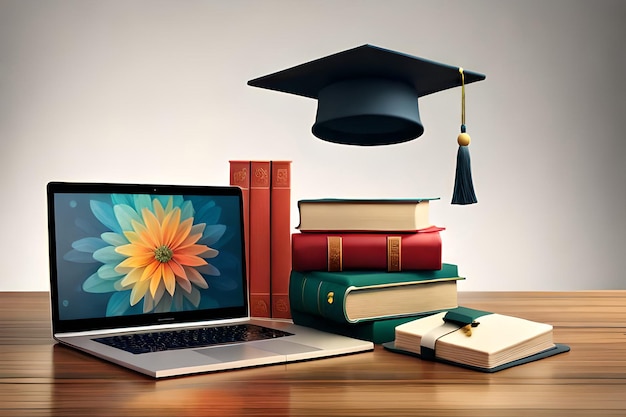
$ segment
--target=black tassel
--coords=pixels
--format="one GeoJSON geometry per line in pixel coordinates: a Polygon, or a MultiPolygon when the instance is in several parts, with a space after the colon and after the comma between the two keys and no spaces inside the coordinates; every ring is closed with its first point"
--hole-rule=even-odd
{"type": "Polygon", "coordinates": [[[474,190],[471,171],[471,164],[469,151],[470,137],[466,132],[465,117],[465,90],[463,68],[458,68],[461,75],[462,97],[462,107],[461,132],[458,136],[457,141],[459,145],[457,156],[457,163],[453,197],[452,204],[464,205],[477,203],[477,199],[474,190]]]}
{"type": "Polygon", "coordinates": [[[464,205],[477,203],[477,200],[474,189],[471,171],[471,163],[469,149],[468,147],[470,139],[468,134],[464,132],[464,125],[458,139],[459,145],[457,156],[456,172],[452,204],[464,205]]]}

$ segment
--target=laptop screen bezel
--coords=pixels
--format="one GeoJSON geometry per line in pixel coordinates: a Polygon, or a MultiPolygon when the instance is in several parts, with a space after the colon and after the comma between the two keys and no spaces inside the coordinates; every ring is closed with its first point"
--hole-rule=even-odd
{"type": "Polygon", "coordinates": [[[248,289],[244,243],[244,226],[242,190],[238,187],[228,186],[159,185],[148,184],[51,182],[47,184],[48,234],[52,328],[53,334],[76,332],[84,332],[114,329],[130,329],[140,327],[163,325],[175,325],[187,323],[249,318],[249,310],[248,289]],[[152,313],[95,318],[64,320],[60,319],[59,302],[59,281],[57,261],[56,233],[57,227],[55,216],[55,198],[56,194],[136,194],[214,196],[234,196],[238,198],[240,224],[241,258],[242,284],[241,288],[243,305],[239,306],[164,313],[152,313]]]}

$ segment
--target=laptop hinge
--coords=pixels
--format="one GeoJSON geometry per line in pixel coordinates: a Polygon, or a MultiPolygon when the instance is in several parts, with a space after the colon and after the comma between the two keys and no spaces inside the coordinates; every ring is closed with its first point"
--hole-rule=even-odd
{"type": "Polygon", "coordinates": [[[156,325],[119,328],[94,330],[90,331],[55,333],[54,338],[61,337],[91,336],[108,334],[127,333],[151,331],[156,330],[160,331],[184,328],[225,325],[230,324],[236,324],[249,321],[250,317],[245,317],[241,318],[217,320],[195,322],[189,322],[173,324],[162,324],[156,325]]]}

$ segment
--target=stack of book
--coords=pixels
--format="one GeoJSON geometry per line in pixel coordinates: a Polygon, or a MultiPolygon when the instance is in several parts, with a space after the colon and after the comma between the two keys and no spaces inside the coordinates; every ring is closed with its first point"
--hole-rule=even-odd
{"type": "Polygon", "coordinates": [[[457,295],[458,265],[442,263],[442,228],[431,225],[429,218],[430,200],[362,200],[328,199],[299,201],[300,224],[296,233],[290,233],[290,161],[231,161],[231,185],[242,187],[251,314],[257,317],[290,318],[297,324],[374,342],[391,351],[486,372],[493,372],[569,351],[569,346],[553,342],[552,326],[522,319],[458,306],[457,295]]]}
{"type": "Polygon", "coordinates": [[[456,265],[442,263],[442,243],[440,232],[444,229],[431,225],[429,217],[430,199],[347,200],[343,199],[299,200],[298,205],[300,217],[299,231],[291,235],[292,261],[289,288],[291,315],[294,323],[381,343],[393,340],[395,327],[406,322],[445,310],[457,307],[457,281],[461,279],[456,265]]]}

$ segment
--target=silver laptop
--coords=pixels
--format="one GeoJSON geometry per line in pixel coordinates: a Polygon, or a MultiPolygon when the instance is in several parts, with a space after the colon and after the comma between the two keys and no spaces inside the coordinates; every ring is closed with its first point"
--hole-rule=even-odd
{"type": "Polygon", "coordinates": [[[241,189],[234,187],[67,183],[48,183],[48,202],[52,329],[56,341],[155,378],[298,361],[373,350],[373,343],[293,325],[290,321],[251,318],[249,312],[245,257],[241,189]]]}

